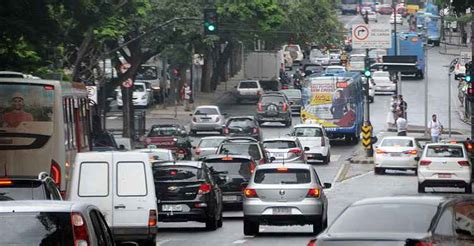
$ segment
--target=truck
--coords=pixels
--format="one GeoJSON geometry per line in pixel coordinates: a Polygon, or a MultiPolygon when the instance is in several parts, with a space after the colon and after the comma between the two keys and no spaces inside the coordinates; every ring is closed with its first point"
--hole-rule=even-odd
{"type": "MultiPolygon", "coordinates": [[[[412,56],[417,56],[417,65],[418,71],[414,74],[410,74],[419,79],[424,79],[425,63],[425,58],[424,41],[417,33],[413,32],[408,33],[398,33],[396,41],[394,35],[392,35],[392,47],[388,51],[389,56],[401,55],[412,56]],[[395,44],[398,48],[398,54],[395,54],[395,44]]],[[[407,73],[402,72],[403,75],[407,75],[407,73]]]]}
{"type": "Polygon", "coordinates": [[[280,49],[276,51],[254,51],[250,52],[245,55],[244,66],[244,75],[245,79],[252,80],[258,80],[263,89],[267,91],[269,90],[276,91],[280,89],[279,83],[280,71],[284,70],[285,66],[283,56],[280,49]]]}

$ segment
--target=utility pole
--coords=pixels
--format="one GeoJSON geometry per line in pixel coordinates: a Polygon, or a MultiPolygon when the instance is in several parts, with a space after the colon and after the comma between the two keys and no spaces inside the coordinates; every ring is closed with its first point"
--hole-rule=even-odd
{"type": "MultiPolygon", "coordinates": [[[[372,140],[373,130],[370,119],[370,106],[368,98],[369,98],[369,94],[371,74],[370,67],[369,50],[367,47],[366,51],[366,55],[364,61],[364,75],[366,79],[364,86],[365,93],[364,100],[365,109],[364,112],[364,122],[362,128],[362,143],[366,150],[366,157],[373,157],[373,147],[372,140]]],[[[364,20],[365,24],[369,24],[368,18],[368,14],[366,11],[364,14],[364,20]]]]}

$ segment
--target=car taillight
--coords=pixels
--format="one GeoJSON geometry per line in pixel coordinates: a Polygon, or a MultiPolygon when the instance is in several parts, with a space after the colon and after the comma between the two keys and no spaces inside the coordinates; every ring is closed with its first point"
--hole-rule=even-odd
{"type": "Polygon", "coordinates": [[[469,166],[470,165],[468,161],[458,161],[458,164],[461,166],[469,166]]]}
{"type": "Polygon", "coordinates": [[[308,246],[316,246],[316,239],[312,239],[312,241],[311,239],[307,245],[308,246]]]}
{"type": "Polygon", "coordinates": [[[402,153],[407,154],[416,155],[417,154],[417,150],[407,150],[409,151],[405,151],[402,153]]]}
{"type": "Polygon", "coordinates": [[[321,146],[325,146],[325,138],[323,137],[321,137],[321,146]]]}
{"type": "Polygon", "coordinates": [[[53,160],[52,159],[50,170],[50,175],[53,180],[58,187],[62,186],[61,185],[61,170],[59,164],[53,160]]]}
{"type": "Polygon", "coordinates": [[[311,188],[313,189],[309,189],[307,194],[306,197],[319,198],[320,196],[320,192],[319,188],[311,188]]]}
{"type": "Polygon", "coordinates": [[[298,148],[292,148],[294,149],[290,149],[289,152],[292,153],[297,154],[301,154],[302,152],[302,150],[298,148]]]}
{"type": "Polygon", "coordinates": [[[216,118],[215,122],[219,122],[220,118],[221,117],[216,117],[216,118]]]}
{"type": "Polygon", "coordinates": [[[380,149],[376,149],[376,153],[379,154],[386,154],[386,152],[380,149]]]}
{"type": "Polygon", "coordinates": [[[263,107],[261,103],[258,103],[258,110],[259,112],[263,111],[263,107]]]}
{"type": "Polygon", "coordinates": [[[202,184],[201,184],[199,188],[198,194],[200,194],[200,195],[209,193],[211,190],[211,185],[206,183],[202,184]]]}
{"type": "Polygon", "coordinates": [[[71,217],[71,221],[73,228],[74,241],[74,245],[89,245],[89,238],[87,230],[87,225],[81,213],[77,212],[72,212],[71,217]]]}
{"type": "Polygon", "coordinates": [[[286,112],[288,107],[289,106],[285,103],[283,103],[282,110],[284,112],[286,112]]]}
{"type": "Polygon", "coordinates": [[[193,117],[192,120],[193,122],[197,122],[197,118],[195,117],[193,117]]]}
{"type": "Polygon", "coordinates": [[[10,180],[6,179],[0,179],[0,186],[9,186],[13,184],[14,183],[10,180]]]}
{"type": "Polygon", "coordinates": [[[256,166],[254,162],[252,160],[250,163],[250,172],[253,173],[255,169],[256,166]]]}
{"type": "Polygon", "coordinates": [[[157,224],[157,211],[155,210],[151,210],[149,211],[149,215],[148,226],[151,227],[155,227],[157,224]]]}
{"type": "Polygon", "coordinates": [[[415,246],[434,246],[434,244],[430,242],[418,242],[413,245],[415,246]]]}
{"type": "Polygon", "coordinates": [[[258,196],[255,189],[251,189],[247,188],[243,190],[245,191],[243,192],[246,197],[249,198],[254,198],[258,197],[258,196]]]}
{"type": "Polygon", "coordinates": [[[252,134],[256,134],[260,131],[259,130],[258,128],[253,128],[252,132],[254,133],[252,134]]]}
{"type": "Polygon", "coordinates": [[[426,166],[431,164],[431,161],[427,160],[421,160],[419,163],[420,166],[426,166]]]}
{"type": "Polygon", "coordinates": [[[196,148],[195,153],[196,155],[200,155],[201,151],[200,148],[196,148]]]}
{"type": "Polygon", "coordinates": [[[224,128],[223,133],[225,134],[229,134],[229,129],[228,128],[224,128]]]}

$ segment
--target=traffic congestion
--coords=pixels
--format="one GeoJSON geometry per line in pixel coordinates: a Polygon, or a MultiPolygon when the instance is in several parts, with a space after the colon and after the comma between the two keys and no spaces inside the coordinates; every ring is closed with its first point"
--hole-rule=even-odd
{"type": "MultiPolygon", "coordinates": [[[[240,4],[228,2],[199,4],[199,17],[189,17],[196,5],[193,1],[133,1],[123,4],[94,2],[96,10],[81,14],[99,13],[90,29],[78,29],[90,34],[73,49],[73,62],[57,70],[33,69],[33,63],[23,67],[15,63],[25,58],[7,58],[0,47],[0,60],[8,61],[0,69],[0,110],[0,245],[295,245],[318,246],[360,245],[435,246],[474,246],[473,152],[474,95],[471,44],[461,42],[468,25],[440,18],[459,12],[459,5],[419,0],[395,1],[349,0],[316,2],[308,15],[321,19],[321,28],[339,28],[313,39],[305,34],[315,35],[312,28],[297,30],[300,21],[316,21],[303,14],[304,1],[283,5],[274,1],[252,1],[240,4]],[[123,31],[129,24],[139,26],[154,20],[163,23],[144,30],[123,31]],[[124,20],[103,8],[110,4],[133,16],[124,20]],[[446,34],[459,34],[461,45],[448,44],[446,34]],[[163,11],[158,18],[151,6],[163,11]],[[154,41],[161,52],[153,53],[154,41]],[[323,26],[332,21],[338,26],[323,26]],[[122,30],[110,26],[119,25],[122,30]]],[[[50,9],[44,12],[28,5],[39,16],[48,15],[56,23],[82,20],[68,15],[70,4],[40,2],[50,9]]],[[[9,8],[24,6],[10,3],[9,8]]]]}

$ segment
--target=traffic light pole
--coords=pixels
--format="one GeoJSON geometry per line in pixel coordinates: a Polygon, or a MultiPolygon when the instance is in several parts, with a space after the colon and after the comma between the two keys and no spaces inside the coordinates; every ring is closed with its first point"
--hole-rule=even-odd
{"type": "MultiPolygon", "coordinates": [[[[370,105],[369,100],[370,80],[370,76],[366,76],[365,91],[365,97],[364,104],[365,102],[364,119],[364,123],[363,128],[366,129],[370,129],[370,133],[369,135],[370,139],[372,139],[372,132],[373,134],[370,118],[370,105]]],[[[366,146],[366,156],[369,157],[373,157],[373,147],[372,140],[369,141],[371,142],[366,146]]],[[[366,58],[364,59],[369,59],[369,49],[366,49],[366,58]]],[[[364,69],[369,69],[370,71],[370,66],[364,69]]]]}

